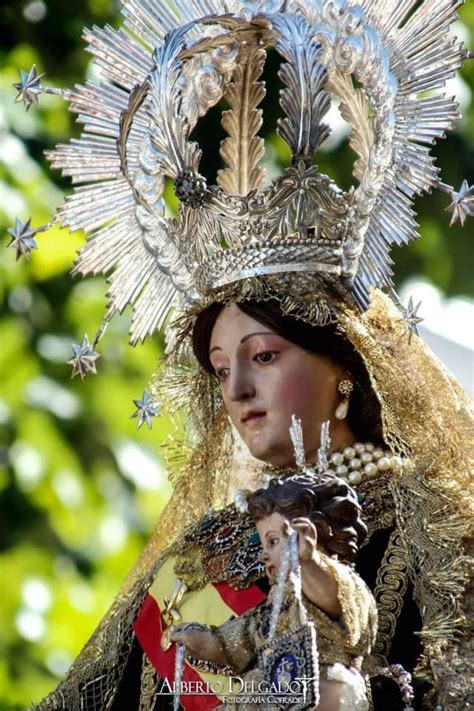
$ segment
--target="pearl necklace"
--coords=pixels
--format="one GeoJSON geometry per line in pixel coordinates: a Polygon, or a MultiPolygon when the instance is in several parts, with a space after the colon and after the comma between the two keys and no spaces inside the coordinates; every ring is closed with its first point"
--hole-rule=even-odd
{"type": "Polygon", "coordinates": [[[329,462],[330,468],[323,473],[327,475],[337,476],[347,480],[350,484],[354,486],[368,479],[374,478],[378,474],[390,470],[395,471],[400,469],[403,463],[401,458],[393,455],[390,451],[377,448],[371,443],[354,443],[353,445],[345,447],[342,451],[332,453],[329,458],[329,462]]]}
{"type": "MultiPolygon", "coordinates": [[[[375,478],[378,474],[389,471],[395,472],[400,470],[403,464],[402,458],[393,454],[388,450],[377,448],[371,443],[354,443],[353,445],[347,446],[340,451],[333,452],[328,459],[329,468],[323,472],[323,475],[340,477],[348,482],[351,486],[355,487],[366,480],[375,478]]],[[[261,474],[262,488],[267,488],[271,480],[283,474],[288,474],[293,470],[290,468],[269,467],[261,474]]],[[[235,491],[234,502],[238,510],[242,512],[248,511],[247,499],[250,493],[249,489],[235,491]]],[[[314,465],[309,465],[309,470],[314,470],[314,465]]]]}

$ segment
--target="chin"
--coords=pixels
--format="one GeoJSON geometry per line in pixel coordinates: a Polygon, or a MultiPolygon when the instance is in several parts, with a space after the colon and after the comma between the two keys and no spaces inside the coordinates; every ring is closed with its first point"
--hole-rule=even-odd
{"type": "Polygon", "coordinates": [[[287,452],[283,452],[272,443],[254,440],[247,445],[252,456],[261,461],[269,465],[283,468],[289,466],[293,466],[292,455],[287,452]]]}

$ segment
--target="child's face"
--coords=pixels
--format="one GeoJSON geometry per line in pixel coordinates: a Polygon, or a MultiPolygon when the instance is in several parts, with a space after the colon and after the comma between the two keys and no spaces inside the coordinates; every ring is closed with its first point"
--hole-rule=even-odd
{"type": "Polygon", "coordinates": [[[275,579],[281,563],[281,555],[284,542],[289,530],[289,524],[288,519],[276,511],[269,516],[258,521],[256,524],[262,546],[262,552],[259,559],[265,564],[266,574],[272,583],[275,579]]]}

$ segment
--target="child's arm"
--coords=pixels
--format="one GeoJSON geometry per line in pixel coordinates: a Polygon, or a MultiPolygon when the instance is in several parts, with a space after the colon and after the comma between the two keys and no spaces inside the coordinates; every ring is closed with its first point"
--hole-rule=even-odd
{"type": "Polygon", "coordinates": [[[308,518],[297,518],[292,520],[291,525],[298,533],[302,588],[305,595],[331,618],[338,620],[342,615],[342,609],[338,597],[338,586],[333,574],[320,555],[317,548],[317,532],[313,523],[308,518]]]}
{"type": "Polygon", "coordinates": [[[200,660],[205,660],[223,666],[231,667],[235,673],[239,673],[251,663],[256,653],[255,642],[256,622],[255,615],[259,613],[252,609],[236,618],[232,618],[218,627],[209,627],[195,623],[184,623],[175,627],[171,635],[171,639],[176,642],[182,642],[191,656],[200,660]]]}

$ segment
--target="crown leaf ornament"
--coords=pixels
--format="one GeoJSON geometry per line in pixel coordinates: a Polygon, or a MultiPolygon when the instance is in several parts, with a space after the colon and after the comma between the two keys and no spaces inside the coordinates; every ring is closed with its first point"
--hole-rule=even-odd
{"type": "Polygon", "coordinates": [[[247,195],[250,191],[262,188],[265,181],[265,171],[258,165],[265,152],[263,139],[257,135],[262,123],[262,111],[258,107],[265,95],[265,84],[259,80],[265,63],[266,53],[257,43],[243,47],[239,63],[236,67],[231,81],[226,88],[224,98],[231,108],[222,114],[222,125],[228,136],[221,144],[220,154],[227,167],[218,171],[217,181],[221,188],[229,194],[247,195]]]}
{"type": "Polygon", "coordinates": [[[44,88],[36,71],[25,74],[17,87],[27,106],[36,102],[41,92],[62,93],[83,126],[82,136],[48,153],[52,166],[70,177],[75,187],[54,219],[73,230],[84,229],[88,239],[77,258],[73,273],[108,275],[106,322],[130,305],[133,309],[131,340],[135,344],[163,326],[171,310],[177,312],[199,303],[215,291],[249,277],[290,274],[323,275],[325,279],[342,284],[350,299],[364,310],[368,305],[370,287],[391,288],[391,246],[409,243],[418,236],[413,205],[414,196],[436,187],[451,193],[453,220],[472,216],[472,189],[464,182],[459,192],[441,182],[429,149],[459,118],[455,98],[445,95],[444,86],[468,55],[449,32],[461,2],[454,0],[261,0],[174,0],[172,5],[144,0],[122,0],[123,26],[87,29],[84,35],[101,77],[68,91],[44,88]],[[291,151],[292,161],[282,174],[267,181],[261,163],[265,147],[259,133],[265,87],[261,78],[267,53],[272,47],[280,57],[281,112],[276,129],[291,151]],[[319,170],[314,160],[331,129],[324,121],[333,98],[339,102],[341,116],[353,126],[349,141],[356,155],[353,168],[354,184],[347,192],[319,170]],[[224,164],[213,186],[200,174],[201,148],[190,136],[199,119],[221,101],[227,105],[221,120],[227,135],[219,149],[224,164]],[[165,180],[171,179],[180,204],[176,217],[167,216],[164,198],[165,180]]]}

